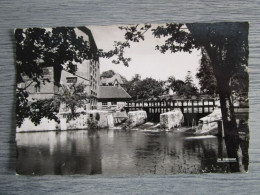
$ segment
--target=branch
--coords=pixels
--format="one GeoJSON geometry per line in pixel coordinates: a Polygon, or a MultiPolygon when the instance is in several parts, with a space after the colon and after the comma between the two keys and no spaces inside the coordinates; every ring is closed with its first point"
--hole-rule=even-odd
{"type": "Polygon", "coordinates": [[[113,60],[112,63],[116,64],[120,64],[122,62],[125,66],[129,66],[129,62],[131,61],[131,58],[125,58],[124,56],[125,48],[130,48],[130,43],[128,42],[138,42],[142,40],[144,40],[144,35],[151,27],[151,25],[150,24],[146,24],[138,30],[137,31],[137,27],[140,25],[138,23],[137,25],[128,27],[129,26],[125,27],[120,26],[119,29],[121,30],[125,30],[126,32],[124,36],[126,40],[125,42],[119,42],[115,41],[113,47],[114,45],[114,49],[107,52],[103,52],[103,50],[99,50],[99,53],[100,57],[107,58],[109,59],[110,58],[114,56],[117,56],[117,60],[113,60]]]}

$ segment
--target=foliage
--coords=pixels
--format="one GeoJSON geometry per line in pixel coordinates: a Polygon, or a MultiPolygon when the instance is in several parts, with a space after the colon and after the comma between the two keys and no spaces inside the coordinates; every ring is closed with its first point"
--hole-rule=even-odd
{"type": "Polygon", "coordinates": [[[98,127],[98,122],[92,118],[90,118],[87,120],[88,128],[91,129],[97,129],[98,127]]]}
{"type": "Polygon", "coordinates": [[[196,95],[194,96],[198,95],[198,92],[196,87],[192,85],[186,84],[184,84],[180,89],[178,92],[179,95],[189,99],[193,96],[196,95]]]}
{"type": "Polygon", "coordinates": [[[93,59],[95,54],[89,57],[90,46],[89,42],[85,41],[82,36],[77,36],[74,28],[68,27],[58,27],[50,29],[39,28],[15,29],[16,49],[17,79],[17,83],[23,82],[22,74],[27,76],[34,81],[39,83],[39,78],[43,77],[42,72],[43,74],[42,67],[54,67],[55,82],[59,82],[61,70],[64,69],[72,73],[75,73],[75,67],[76,63],[80,63],[87,59],[93,59]]]}
{"type": "Polygon", "coordinates": [[[131,81],[130,81],[125,85],[125,89],[134,100],[139,99],[145,99],[153,97],[157,97],[163,94],[164,90],[163,88],[164,84],[164,82],[162,81],[158,81],[152,78],[147,78],[143,80],[141,80],[140,74],[139,76],[138,74],[134,76],[131,81]]]}
{"type": "Polygon", "coordinates": [[[166,91],[169,91],[171,88],[178,96],[182,96],[186,98],[190,98],[194,95],[197,95],[198,93],[198,91],[193,82],[193,80],[190,72],[189,70],[186,76],[185,82],[181,80],[175,79],[176,78],[172,76],[168,78],[169,79],[165,82],[166,84],[166,91]]]}
{"type": "Polygon", "coordinates": [[[116,59],[111,62],[117,64],[122,63],[126,66],[128,66],[131,59],[124,56],[125,50],[126,48],[130,48],[130,43],[128,42],[139,42],[140,40],[144,40],[144,35],[151,27],[151,25],[150,24],[146,24],[143,26],[138,25],[132,26],[123,26],[119,27],[120,29],[125,31],[125,40],[127,41],[122,42],[114,41],[114,50],[111,50],[107,52],[104,52],[101,48],[99,51],[99,56],[105,58],[111,58],[111,57],[115,56],[118,58],[116,59]]]}
{"type": "Polygon", "coordinates": [[[112,70],[107,70],[109,71],[105,71],[101,73],[100,77],[109,78],[113,77],[116,73],[112,70]]]}
{"type": "MultiPolygon", "coordinates": [[[[44,80],[42,67],[54,67],[54,84],[59,86],[59,83],[62,69],[74,74],[76,70],[75,67],[77,63],[81,63],[86,59],[98,59],[97,49],[92,46],[89,41],[85,41],[82,36],[78,36],[75,31],[75,28],[67,27],[58,27],[50,29],[40,28],[15,29],[16,49],[16,57],[17,79],[17,84],[24,82],[24,78],[28,78],[32,82],[23,88],[17,86],[16,95],[17,98],[16,107],[17,126],[20,126],[26,117],[30,117],[35,124],[39,124],[40,119],[43,117],[56,120],[56,116],[53,114],[53,110],[51,106],[43,106],[47,110],[40,113],[35,110],[38,110],[37,105],[38,105],[40,111],[41,101],[35,101],[32,105],[28,101],[29,93],[25,90],[31,85],[39,86],[50,80],[44,80]]],[[[88,29],[84,27],[79,28],[83,33],[88,33],[88,29]]]]}
{"type": "Polygon", "coordinates": [[[41,119],[45,117],[50,120],[53,119],[58,122],[59,122],[59,120],[56,115],[57,111],[58,111],[59,105],[53,98],[49,99],[38,100],[31,102],[28,101],[28,92],[24,91],[20,91],[22,92],[16,93],[17,97],[16,106],[16,124],[19,128],[21,126],[24,120],[24,118],[28,118],[36,125],[40,124],[41,119]]]}
{"type": "Polygon", "coordinates": [[[52,99],[45,99],[43,100],[38,100],[34,102],[32,102],[30,108],[31,112],[29,116],[30,120],[35,124],[39,124],[42,118],[45,117],[48,119],[52,120],[53,119],[58,122],[59,122],[59,120],[56,115],[59,109],[59,103],[55,101],[52,99]]]}
{"type": "Polygon", "coordinates": [[[165,83],[166,85],[166,91],[170,92],[168,91],[171,89],[179,95],[179,92],[183,85],[185,85],[184,81],[176,79],[175,78],[174,76],[170,76],[165,83]]]}
{"type": "Polygon", "coordinates": [[[193,79],[191,75],[191,71],[187,71],[187,73],[185,77],[185,84],[190,85],[194,84],[193,83],[193,79]]]}
{"type": "MultiPolygon", "coordinates": [[[[213,95],[217,92],[217,82],[215,76],[213,72],[213,67],[210,60],[208,55],[207,54],[203,49],[202,52],[202,57],[200,62],[200,66],[198,72],[195,76],[199,79],[199,83],[201,87],[200,89],[202,93],[213,95]]],[[[248,82],[249,84],[248,72],[246,66],[241,66],[239,70],[234,73],[231,78],[231,82],[230,87],[231,87],[231,91],[234,91],[238,97],[242,97],[247,96],[248,90],[248,82]]]]}
{"type": "Polygon", "coordinates": [[[19,128],[20,127],[24,120],[24,118],[25,118],[30,116],[30,108],[29,104],[28,99],[27,99],[29,95],[27,91],[23,91],[23,90],[21,91],[16,93],[16,124],[19,128]]]}
{"type": "Polygon", "coordinates": [[[69,116],[68,118],[73,119],[74,119],[78,116],[77,109],[80,108],[84,107],[88,102],[89,100],[89,96],[84,90],[86,86],[82,83],[77,84],[75,83],[74,83],[70,85],[62,85],[61,89],[58,96],[55,99],[55,101],[59,102],[62,106],[63,105],[66,111],[70,111],[69,116]]]}
{"type": "MultiPolygon", "coordinates": [[[[113,77],[116,73],[112,70],[107,70],[109,71],[105,71],[101,73],[100,77],[109,78],[113,77]]],[[[125,83],[127,82],[127,79],[121,75],[119,74],[124,84],[125,83]]]]}
{"type": "Polygon", "coordinates": [[[100,114],[98,113],[96,113],[95,118],[96,121],[99,121],[100,119],[100,114]]]}
{"type": "Polygon", "coordinates": [[[217,86],[216,79],[213,72],[213,68],[211,64],[211,62],[205,50],[201,50],[202,57],[201,58],[200,62],[200,66],[196,75],[196,76],[199,80],[200,88],[201,92],[206,94],[213,95],[217,92],[217,86]]]}

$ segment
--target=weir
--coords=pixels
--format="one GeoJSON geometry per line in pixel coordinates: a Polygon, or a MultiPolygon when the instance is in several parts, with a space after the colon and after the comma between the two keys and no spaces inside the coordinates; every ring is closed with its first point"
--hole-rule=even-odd
{"type": "Polygon", "coordinates": [[[181,110],[184,116],[184,125],[191,125],[195,123],[196,124],[199,119],[200,118],[205,116],[213,112],[214,109],[219,105],[218,102],[217,103],[215,99],[178,99],[174,100],[153,100],[135,101],[127,102],[127,104],[125,108],[127,112],[131,111],[142,110],[146,111],[148,116],[148,121],[159,122],[160,120],[160,115],[161,113],[165,113],[173,110],[176,108],[182,109],[181,110]]]}
{"type": "MultiPolygon", "coordinates": [[[[176,108],[180,108],[184,116],[184,125],[190,126],[197,125],[200,118],[204,117],[213,112],[216,108],[220,108],[219,100],[213,99],[185,99],[167,100],[151,99],[149,100],[141,100],[131,101],[127,102],[125,108],[127,112],[132,111],[143,110],[147,112],[147,121],[158,122],[160,121],[160,114],[168,112],[173,110],[176,108]]],[[[248,107],[244,107],[242,108],[238,106],[234,106],[235,114],[239,116],[239,115],[248,114],[248,107]]]]}

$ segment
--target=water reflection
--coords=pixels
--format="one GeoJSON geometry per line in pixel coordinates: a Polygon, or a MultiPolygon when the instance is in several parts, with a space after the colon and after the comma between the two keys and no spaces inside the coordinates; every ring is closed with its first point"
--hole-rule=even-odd
{"type": "Polygon", "coordinates": [[[94,174],[113,175],[132,174],[136,175],[153,174],[199,173],[206,172],[216,172],[220,173],[242,171],[248,171],[248,140],[239,140],[238,146],[239,150],[236,154],[234,162],[229,161],[228,147],[233,147],[231,143],[227,145],[225,140],[213,136],[195,137],[187,137],[171,132],[153,132],[139,131],[107,130],[91,131],[77,130],[79,131],[55,132],[21,133],[17,133],[16,137],[18,153],[16,171],[19,174],[33,175],[54,174],[62,175],[73,174],[94,174]],[[234,166],[239,169],[233,169],[234,166]]]}

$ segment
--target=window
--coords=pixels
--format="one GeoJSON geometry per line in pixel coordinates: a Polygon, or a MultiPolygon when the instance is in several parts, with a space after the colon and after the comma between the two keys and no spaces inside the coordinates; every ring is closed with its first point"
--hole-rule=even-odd
{"type": "Polygon", "coordinates": [[[76,83],[77,81],[77,77],[67,77],[66,80],[67,78],[67,83],[76,83]]]}
{"type": "Polygon", "coordinates": [[[105,106],[107,105],[107,102],[102,102],[102,105],[105,106]]]}
{"type": "Polygon", "coordinates": [[[115,101],[110,103],[112,104],[110,105],[117,105],[117,102],[115,101]]]}

